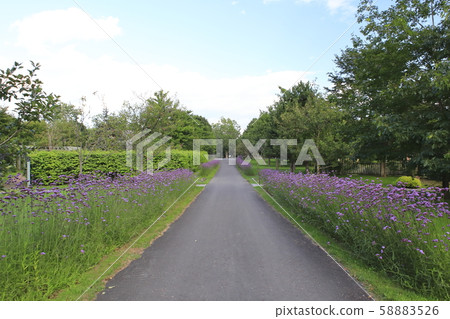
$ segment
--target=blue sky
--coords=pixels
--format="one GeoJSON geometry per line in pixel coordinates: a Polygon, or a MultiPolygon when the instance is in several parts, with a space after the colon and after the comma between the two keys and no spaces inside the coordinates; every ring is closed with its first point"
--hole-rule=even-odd
{"type": "Polygon", "coordinates": [[[119,109],[125,100],[136,102],[141,97],[147,97],[161,87],[177,96],[184,106],[214,122],[223,116],[235,119],[244,129],[250,120],[275,101],[279,86],[290,87],[304,74],[303,80],[315,81],[320,87],[329,85],[327,73],[334,69],[333,57],[350,43],[351,32],[358,33],[354,15],[358,1],[350,0],[216,0],[112,1],[88,0],[29,1],[19,0],[1,3],[0,70],[10,67],[14,61],[26,62],[30,60],[42,63],[40,75],[45,84],[46,91],[61,95],[63,101],[79,104],[81,96],[86,96],[92,115],[100,112],[103,104],[114,111],[119,109]],[[349,31],[311,67],[313,62],[350,26],[349,31]]]}

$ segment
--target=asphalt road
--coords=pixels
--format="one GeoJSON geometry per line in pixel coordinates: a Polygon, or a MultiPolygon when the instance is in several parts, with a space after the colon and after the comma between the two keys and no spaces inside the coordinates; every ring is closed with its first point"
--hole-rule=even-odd
{"type": "Polygon", "coordinates": [[[106,284],[106,289],[98,294],[97,300],[289,300],[370,300],[366,293],[328,256],[278,213],[273,210],[253,189],[251,185],[241,177],[235,166],[229,166],[227,161],[222,161],[219,171],[206,188],[177,221],[145,251],[140,259],[134,261],[106,284]]]}

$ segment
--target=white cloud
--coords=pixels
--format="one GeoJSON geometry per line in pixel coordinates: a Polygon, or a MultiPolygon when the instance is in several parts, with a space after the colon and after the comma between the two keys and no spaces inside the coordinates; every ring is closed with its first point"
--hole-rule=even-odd
{"type": "Polygon", "coordinates": [[[351,3],[351,0],[327,0],[327,6],[329,10],[333,13],[337,12],[338,10],[353,11],[356,9],[351,3]]]}
{"type": "MultiPolygon", "coordinates": [[[[102,109],[101,96],[111,111],[118,111],[126,100],[136,101],[135,93],[149,96],[160,89],[144,72],[125,56],[122,61],[108,55],[92,56],[87,51],[83,51],[75,44],[80,40],[104,40],[108,37],[98,30],[97,26],[85,17],[81,11],[76,9],[69,9],[38,13],[13,24],[18,32],[17,41],[25,50],[25,54],[18,55],[16,50],[3,50],[0,54],[0,69],[10,67],[15,60],[27,61],[31,55],[43,66],[38,75],[44,83],[44,90],[60,95],[62,101],[79,105],[82,96],[86,96],[88,104],[91,108],[91,115],[100,113],[102,109]],[[41,48],[36,54],[36,47],[41,48]],[[62,19],[59,14],[63,15],[66,20],[62,19]],[[6,56],[6,51],[12,56],[6,56]]],[[[181,103],[196,114],[204,116],[211,122],[215,122],[222,116],[234,119],[244,128],[252,118],[259,116],[259,111],[272,104],[277,97],[278,85],[287,88],[293,85],[303,72],[295,70],[275,71],[267,71],[262,74],[235,77],[213,78],[200,73],[181,69],[172,65],[157,65],[146,62],[140,65],[165,90],[178,97],[181,103]]],[[[96,20],[113,36],[121,33],[117,18],[110,17],[96,20]]]]}
{"type": "Polygon", "coordinates": [[[232,0],[231,5],[236,5],[240,2],[237,1],[233,1],[232,0]]]}
{"type": "MultiPolygon", "coordinates": [[[[259,111],[264,109],[275,101],[279,86],[290,88],[304,72],[291,70],[274,72],[269,71],[263,74],[247,76],[219,78],[211,78],[197,72],[186,71],[170,65],[142,64],[142,68],[156,80],[163,89],[178,97],[183,105],[189,109],[213,122],[217,121],[221,116],[229,117],[236,120],[244,129],[252,118],[259,116],[259,111]]],[[[119,110],[125,100],[137,101],[135,93],[142,94],[148,97],[160,88],[143,72],[134,64],[130,62],[121,62],[107,56],[96,58],[91,58],[78,51],[73,47],[65,47],[60,51],[42,61],[41,77],[44,82],[46,91],[61,95],[63,101],[78,104],[82,96],[86,96],[92,115],[100,113],[102,108],[100,97],[104,96],[105,104],[113,111],[119,110]],[[94,97],[93,92],[98,92],[94,97]]]]}
{"type": "Polygon", "coordinates": [[[241,10],[240,13],[240,14],[245,15],[246,13],[246,11],[245,10],[241,10]]]}
{"type": "Polygon", "coordinates": [[[352,0],[295,0],[296,5],[297,4],[302,4],[317,3],[324,4],[327,8],[332,14],[336,14],[338,12],[343,12],[348,14],[352,14],[356,11],[356,7],[352,4],[352,0]]]}
{"type": "Polygon", "coordinates": [[[15,22],[12,26],[12,30],[17,30],[18,34],[16,45],[23,47],[33,52],[41,52],[48,49],[52,45],[69,43],[74,40],[98,40],[107,39],[108,35],[112,37],[119,35],[122,31],[118,24],[119,18],[109,17],[94,19],[95,23],[81,10],[77,8],[70,8],[65,10],[60,10],[46,11],[35,14],[15,22]]]}

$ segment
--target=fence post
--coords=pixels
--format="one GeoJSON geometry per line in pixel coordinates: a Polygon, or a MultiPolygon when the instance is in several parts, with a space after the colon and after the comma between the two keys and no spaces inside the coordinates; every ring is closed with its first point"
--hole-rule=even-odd
{"type": "Polygon", "coordinates": [[[27,165],[26,163],[27,167],[27,187],[30,187],[31,181],[31,164],[30,159],[31,158],[27,157],[27,165]]]}

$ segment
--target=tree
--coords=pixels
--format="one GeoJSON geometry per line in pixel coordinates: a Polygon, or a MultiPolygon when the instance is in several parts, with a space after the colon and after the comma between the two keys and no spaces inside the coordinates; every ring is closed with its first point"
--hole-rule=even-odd
{"type": "Polygon", "coordinates": [[[165,92],[161,90],[154,93],[153,97],[146,99],[139,109],[138,122],[140,130],[149,129],[153,132],[158,132],[169,136],[168,132],[172,131],[175,126],[173,119],[174,114],[181,108],[179,100],[175,99],[169,97],[169,92],[165,92]]]}
{"type": "MultiPolygon", "coordinates": [[[[193,112],[183,107],[178,99],[170,97],[169,92],[159,91],[149,98],[143,98],[143,103],[132,105],[126,102],[118,115],[125,117],[128,121],[128,128],[134,135],[148,128],[153,132],[158,132],[171,137],[169,142],[174,148],[189,150],[193,148],[193,139],[213,138],[212,129],[207,119],[201,116],[193,114],[193,112]]],[[[205,150],[213,150],[210,148],[205,146],[205,150]]]]}
{"type": "Polygon", "coordinates": [[[229,147],[229,139],[237,139],[240,135],[240,127],[236,121],[228,118],[221,117],[217,123],[212,123],[212,130],[215,138],[223,140],[223,149],[227,158],[230,152],[229,147]]]}
{"type": "MultiPolygon", "coordinates": [[[[259,150],[260,155],[264,157],[268,158],[269,162],[271,157],[277,157],[279,149],[276,148],[269,143],[270,139],[274,139],[278,138],[274,121],[274,119],[268,111],[260,111],[259,117],[252,119],[245,130],[242,135],[242,139],[248,139],[254,146],[260,139],[265,139],[266,141],[259,150]]],[[[241,155],[249,155],[247,150],[243,144],[238,144],[242,147],[240,151],[241,155]]]]}
{"type": "Polygon", "coordinates": [[[450,175],[450,80],[448,76],[450,69],[450,47],[448,39],[450,23],[448,17],[449,3],[444,0],[398,0],[388,9],[381,11],[369,0],[363,0],[358,9],[358,21],[362,24],[361,31],[363,38],[353,37],[353,46],[344,50],[335,60],[338,70],[329,76],[334,85],[331,91],[339,106],[346,109],[351,116],[355,134],[358,140],[360,154],[371,154],[378,159],[404,159],[412,167],[417,167],[428,176],[442,179],[443,187],[448,187],[450,175]]]}
{"type": "MultiPolygon", "coordinates": [[[[340,132],[344,117],[343,112],[319,93],[316,87],[312,84],[308,82],[300,82],[288,90],[281,88],[280,100],[268,109],[274,118],[274,121],[279,138],[290,139],[295,139],[298,145],[289,147],[288,158],[293,172],[297,158],[300,153],[306,139],[313,139],[329,169],[338,170],[342,167],[342,159],[348,155],[350,148],[344,140],[340,132]]],[[[319,172],[319,167],[316,160],[316,171],[319,172]]]]}
{"type": "Polygon", "coordinates": [[[5,70],[0,70],[0,100],[6,105],[0,108],[0,176],[6,172],[8,167],[14,166],[14,161],[25,155],[27,151],[27,147],[34,143],[34,137],[45,128],[40,122],[43,120],[49,120],[53,117],[54,111],[58,105],[58,97],[53,94],[48,94],[43,91],[42,82],[35,76],[41,65],[31,62],[32,68],[22,73],[23,65],[15,61],[14,66],[5,70]]]}
{"type": "Polygon", "coordinates": [[[92,136],[95,137],[95,148],[97,149],[109,151],[117,151],[126,149],[126,142],[131,136],[128,128],[129,124],[128,120],[124,114],[120,114],[110,113],[107,107],[105,106],[102,113],[93,118],[93,127],[90,131],[92,136]]]}
{"type": "Polygon", "coordinates": [[[15,116],[10,128],[9,134],[0,137],[0,146],[5,145],[29,123],[36,121],[51,119],[58,103],[58,97],[52,93],[48,94],[43,91],[42,85],[42,81],[36,78],[36,73],[41,66],[31,61],[32,69],[29,69],[27,73],[18,73],[23,67],[21,63],[15,62],[12,68],[4,70],[0,70],[0,100],[15,105],[13,112],[15,116]]]}

